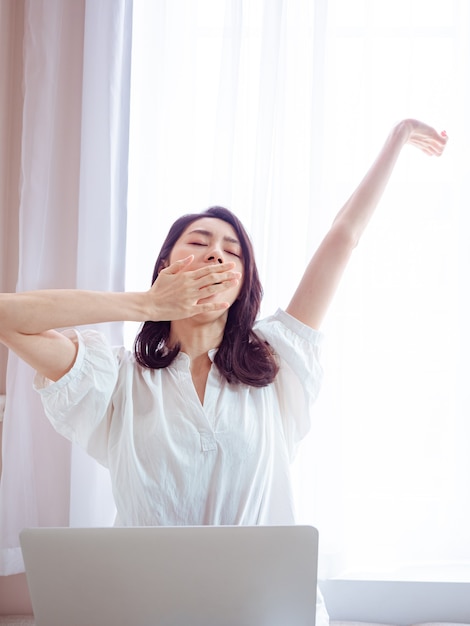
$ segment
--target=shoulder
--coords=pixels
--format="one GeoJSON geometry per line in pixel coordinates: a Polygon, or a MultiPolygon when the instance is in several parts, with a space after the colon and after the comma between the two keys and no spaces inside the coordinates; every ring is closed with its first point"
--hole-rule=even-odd
{"type": "Polygon", "coordinates": [[[279,309],[275,314],[259,321],[254,330],[259,337],[268,343],[277,355],[280,364],[279,381],[288,372],[293,373],[306,383],[309,380],[314,380],[316,386],[321,379],[323,370],[321,364],[321,348],[323,340],[323,334],[319,331],[315,330],[301,322],[284,311],[279,309]]]}
{"type": "Polygon", "coordinates": [[[254,327],[254,332],[260,337],[269,343],[273,341],[292,342],[300,342],[315,346],[320,347],[323,341],[323,333],[308,326],[292,316],[282,309],[278,309],[275,314],[258,321],[256,323],[254,327]]]}
{"type": "Polygon", "coordinates": [[[91,385],[96,387],[113,386],[122,364],[133,360],[133,355],[123,346],[112,346],[104,334],[95,330],[84,328],[79,329],[65,329],[60,331],[77,345],[77,353],[75,361],[71,369],[61,378],[54,382],[50,381],[40,374],[36,374],[34,385],[38,391],[41,390],[45,395],[53,394],[58,390],[72,387],[85,388],[91,385]]]}

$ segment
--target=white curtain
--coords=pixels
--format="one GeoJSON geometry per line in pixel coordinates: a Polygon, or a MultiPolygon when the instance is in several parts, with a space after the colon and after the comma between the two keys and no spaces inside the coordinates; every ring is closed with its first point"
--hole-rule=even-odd
{"type": "MultiPolygon", "coordinates": [[[[412,149],[405,150],[379,210],[357,251],[326,325],[327,343],[325,388],[318,407],[330,432],[304,452],[323,459],[316,476],[323,493],[315,511],[320,515],[329,572],[374,572],[380,576],[458,578],[470,579],[470,496],[468,360],[469,336],[467,320],[470,302],[467,289],[470,259],[466,237],[469,225],[466,208],[470,199],[466,151],[470,130],[467,114],[470,94],[470,4],[465,1],[330,2],[327,54],[325,128],[330,138],[324,154],[326,203],[338,207],[382,142],[384,124],[406,116],[419,117],[447,131],[451,139],[445,157],[433,160],[412,149]]],[[[300,492],[305,514],[307,510],[306,481],[300,492]]],[[[304,459],[304,475],[309,475],[309,457],[304,459]]]]}
{"type": "MultiPolygon", "coordinates": [[[[127,283],[129,288],[148,288],[154,261],[164,236],[176,216],[214,204],[227,205],[239,215],[253,237],[265,289],[264,310],[284,305],[303,269],[306,252],[319,240],[313,206],[318,206],[322,179],[321,157],[324,134],[322,124],[315,121],[323,116],[323,99],[315,91],[324,71],[326,0],[266,1],[216,0],[178,0],[174,2],[139,0],[134,5],[134,24],[129,192],[127,283]],[[288,264],[290,273],[288,282],[278,281],[288,264]]],[[[134,330],[128,332],[129,342],[134,330]]]]}
{"type": "MultiPolygon", "coordinates": [[[[222,203],[236,212],[252,234],[265,289],[264,314],[286,305],[307,261],[334,216],[370,164],[392,125],[402,117],[418,117],[448,132],[451,138],[444,158],[434,160],[406,147],[378,212],[356,253],[325,324],[325,381],[311,435],[302,447],[295,471],[299,519],[320,527],[322,577],[362,571],[410,577],[412,566],[438,567],[437,577],[451,576],[451,566],[467,567],[470,562],[470,495],[468,357],[470,345],[468,283],[470,256],[467,242],[469,194],[466,146],[469,142],[470,38],[469,2],[458,0],[135,0],[132,83],[127,288],[147,289],[156,255],[170,224],[179,214],[222,203]]],[[[126,337],[130,343],[135,329],[130,327],[126,337]]]]}
{"type": "MultiPolygon", "coordinates": [[[[227,205],[240,215],[253,236],[266,294],[262,315],[286,304],[309,257],[334,215],[368,166],[393,123],[402,116],[417,116],[446,130],[451,138],[445,157],[433,160],[406,148],[378,212],[359,247],[325,325],[325,381],[311,435],[302,447],[295,471],[299,519],[321,529],[321,575],[427,566],[468,568],[470,557],[470,495],[468,357],[470,350],[468,282],[470,254],[467,242],[469,193],[466,148],[469,138],[470,15],[466,0],[134,0],[131,142],[126,288],[147,289],[160,243],[175,216],[216,203],[227,205]]],[[[95,1],[25,0],[24,76],[18,289],[74,286],[103,289],[123,289],[123,276],[131,0],[95,1]]],[[[12,356],[9,361],[0,492],[1,573],[22,571],[18,532],[26,525],[111,524],[113,513],[106,473],[52,432],[31,389],[32,371],[12,356]]],[[[121,328],[104,328],[113,342],[121,341],[121,328]]]]}
{"type": "MultiPolygon", "coordinates": [[[[132,10],[132,0],[92,1],[26,0],[24,6],[24,60],[23,75],[24,97],[22,125],[19,225],[19,264],[17,290],[71,287],[122,290],[124,286],[124,267],[127,191],[127,158],[132,10]]],[[[107,472],[56,434],[45,419],[38,397],[32,389],[33,370],[10,354],[7,372],[6,401],[3,434],[3,468],[0,491],[0,574],[13,574],[24,570],[17,533],[26,526],[112,524],[114,511],[107,472]]],[[[122,343],[122,328],[119,324],[101,328],[114,343],[122,343]]]]}

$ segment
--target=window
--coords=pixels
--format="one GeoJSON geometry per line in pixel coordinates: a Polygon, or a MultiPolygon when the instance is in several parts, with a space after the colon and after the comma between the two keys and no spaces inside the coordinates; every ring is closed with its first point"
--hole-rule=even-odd
{"type": "Polygon", "coordinates": [[[253,236],[266,295],[262,314],[286,305],[304,266],[335,214],[369,166],[392,124],[403,117],[417,117],[446,129],[451,140],[443,159],[430,159],[410,148],[405,148],[381,205],[355,254],[325,325],[325,384],[317,406],[317,420],[301,452],[295,470],[300,519],[320,527],[323,575],[362,570],[388,570],[438,562],[442,565],[470,563],[470,493],[468,364],[470,307],[467,292],[470,255],[467,241],[469,196],[467,162],[470,59],[469,6],[465,0],[286,0],[274,3],[257,0],[177,0],[171,3],[135,0],[128,259],[128,289],[147,289],[159,247],[172,221],[183,212],[201,210],[211,204],[225,204],[237,212],[253,236]]]}

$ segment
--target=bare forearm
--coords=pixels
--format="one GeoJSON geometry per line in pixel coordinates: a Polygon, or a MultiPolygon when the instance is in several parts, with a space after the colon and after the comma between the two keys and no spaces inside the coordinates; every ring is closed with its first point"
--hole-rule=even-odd
{"type": "Polygon", "coordinates": [[[393,128],[379,154],[356,189],[334,219],[334,228],[340,227],[348,231],[352,244],[357,244],[372,216],[383,194],[401,151],[408,139],[409,132],[406,126],[406,122],[402,122],[393,128]]]}
{"type": "Polygon", "coordinates": [[[124,293],[100,292],[77,290],[41,290],[16,294],[0,294],[0,333],[5,334],[13,332],[25,334],[38,334],[47,330],[58,328],[99,323],[113,321],[146,321],[146,307],[145,294],[135,293],[124,293]]]}
{"type": "Polygon", "coordinates": [[[441,156],[447,141],[447,136],[445,132],[439,134],[434,129],[423,123],[412,119],[408,119],[400,122],[393,128],[379,154],[359,185],[334,220],[333,228],[340,228],[344,230],[344,234],[350,237],[353,242],[357,244],[372,216],[384,192],[402,148],[407,143],[416,147],[431,156],[441,156]]]}
{"type": "Polygon", "coordinates": [[[409,119],[401,122],[393,128],[378,156],[352,195],[337,215],[332,226],[310,262],[287,310],[291,314],[310,326],[318,328],[334,294],[354,248],[358,243],[382,196],[401,150],[406,143],[419,148],[427,154],[438,156],[442,154],[447,141],[447,136],[445,132],[438,134],[436,130],[419,121],[409,119]]]}
{"type": "Polygon", "coordinates": [[[354,248],[357,244],[381,198],[401,150],[407,139],[406,129],[403,122],[392,130],[378,156],[352,195],[335,217],[333,224],[306,269],[304,276],[289,305],[288,312],[310,326],[318,328],[325,314],[354,248]]]}
{"type": "Polygon", "coordinates": [[[240,280],[240,273],[232,271],[235,263],[231,262],[215,266],[211,265],[195,271],[184,271],[192,257],[178,261],[161,272],[151,289],[145,292],[104,292],[81,290],[42,290],[11,294],[0,294],[0,341],[13,334],[36,335],[52,329],[117,321],[168,321],[190,317],[199,313],[225,309],[225,303],[216,302],[204,302],[205,298],[229,288],[240,280]]]}
{"type": "Polygon", "coordinates": [[[214,311],[224,311],[228,305],[223,302],[211,301],[209,297],[237,285],[241,274],[233,271],[234,262],[207,266],[193,271],[184,271],[194,257],[189,257],[174,263],[162,271],[150,290],[139,293],[123,293],[76,290],[43,290],[12,294],[0,294],[0,341],[35,369],[51,380],[59,380],[74,364],[78,348],[76,340],[56,331],[61,328],[117,321],[169,321],[186,318],[202,313],[214,311]]]}

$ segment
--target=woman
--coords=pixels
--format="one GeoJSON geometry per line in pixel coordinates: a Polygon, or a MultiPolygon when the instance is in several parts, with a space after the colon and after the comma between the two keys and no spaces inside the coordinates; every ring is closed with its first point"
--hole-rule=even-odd
{"type": "Polygon", "coordinates": [[[309,428],[310,406],[317,394],[321,377],[318,355],[320,325],[346,265],[383,192],[402,147],[409,142],[431,155],[441,155],[448,137],[419,121],[406,119],[394,127],[372,167],[338,215],[309,264],[288,308],[256,323],[261,297],[261,288],[249,240],[240,222],[226,209],[214,208],[204,213],[181,218],[173,225],[157,261],[151,288],[146,293],[104,293],[69,290],[52,290],[0,296],[0,340],[37,370],[35,385],[42,397],[48,417],[59,432],[83,446],[93,456],[110,469],[120,525],[251,524],[295,523],[288,469],[297,445],[309,428]],[[57,328],[123,320],[144,322],[132,355],[123,348],[110,348],[100,334],[90,330],[57,332],[57,328]]]}

